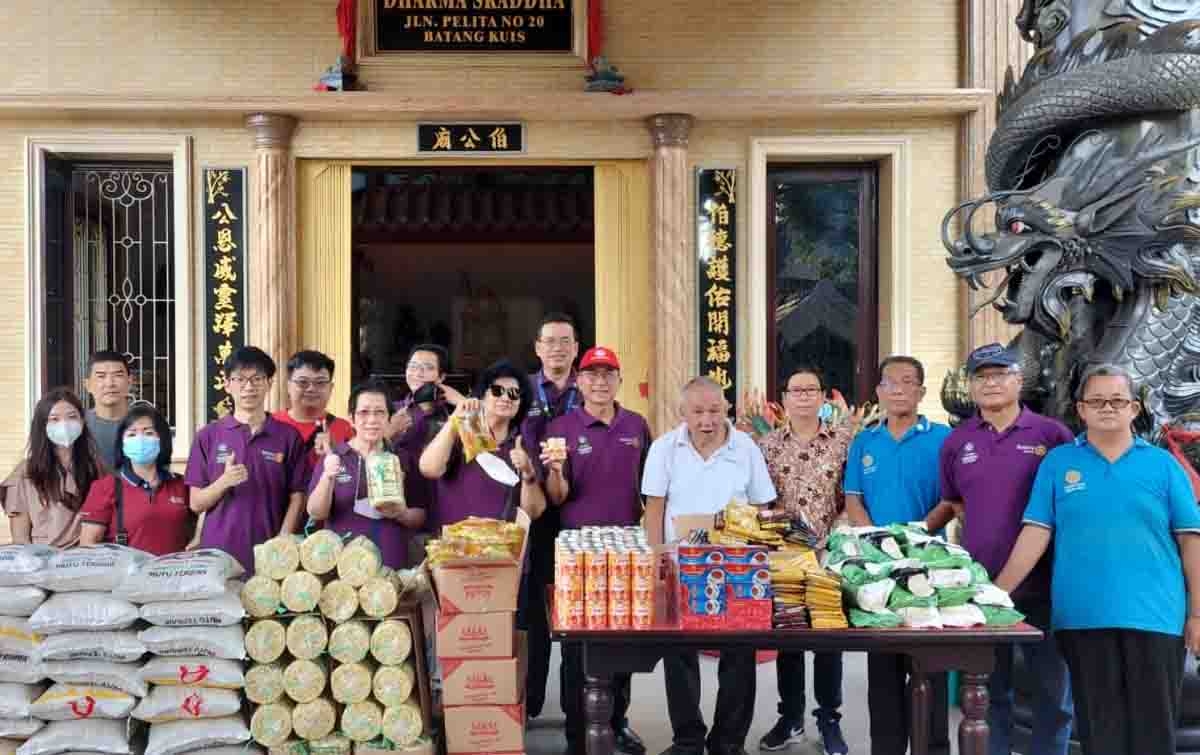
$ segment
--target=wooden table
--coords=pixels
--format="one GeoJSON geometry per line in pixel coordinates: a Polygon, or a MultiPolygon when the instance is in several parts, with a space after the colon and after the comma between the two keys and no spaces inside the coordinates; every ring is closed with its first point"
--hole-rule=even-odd
{"type": "Polygon", "coordinates": [[[779,630],[694,631],[663,624],[647,630],[569,630],[553,627],[551,636],[560,642],[581,644],[585,678],[584,707],[587,755],[613,755],[614,740],[610,722],[613,706],[611,690],[612,674],[624,672],[649,673],[663,656],[683,650],[745,648],[799,651],[846,651],[885,652],[909,656],[912,665],[910,738],[912,755],[927,755],[929,734],[928,727],[932,694],[928,674],[954,670],[961,671],[960,691],[963,716],[959,729],[959,752],[963,755],[986,755],[988,748],[988,677],[993,668],[995,647],[1002,644],[1035,642],[1042,638],[1042,632],[1023,623],[1014,627],[928,630],[914,629],[779,630]]]}

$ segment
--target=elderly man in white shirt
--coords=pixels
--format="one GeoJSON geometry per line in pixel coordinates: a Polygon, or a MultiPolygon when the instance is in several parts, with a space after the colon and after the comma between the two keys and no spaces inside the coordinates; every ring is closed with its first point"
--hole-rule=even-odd
{"type": "MultiPolygon", "coordinates": [[[[683,389],[682,404],[684,423],[655,441],[649,450],[642,481],[642,494],[648,497],[644,522],[651,543],[668,542],[685,533],[673,532],[672,517],[690,514],[711,514],[720,511],[733,499],[760,505],[768,504],[777,497],[763,455],[749,435],[735,429],[728,418],[729,406],[719,385],[705,376],[692,379],[683,389]]],[[[673,745],[662,755],[704,755],[706,744],[709,755],[742,755],[754,712],[755,686],[754,650],[748,649],[722,650],[718,674],[719,687],[712,730],[708,732],[699,704],[701,694],[698,657],[694,651],[664,657],[664,667],[669,713],[673,730],[673,745]]]]}

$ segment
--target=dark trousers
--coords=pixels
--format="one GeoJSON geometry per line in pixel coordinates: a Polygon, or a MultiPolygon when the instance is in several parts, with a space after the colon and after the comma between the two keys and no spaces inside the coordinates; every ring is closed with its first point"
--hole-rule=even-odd
{"type": "MultiPolygon", "coordinates": [[[[561,647],[562,661],[560,668],[560,703],[565,715],[565,733],[569,750],[572,754],[585,752],[586,732],[583,704],[585,674],[580,646],[576,643],[563,643],[561,647]]],[[[610,720],[614,730],[624,728],[627,724],[627,716],[631,695],[631,673],[618,673],[613,675],[611,690],[613,697],[613,713],[610,720]]]]}
{"type": "MultiPolygon", "coordinates": [[[[804,652],[788,652],[780,651],[776,664],[780,716],[792,722],[797,726],[802,726],[806,704],[806,668],[804,652]]],[[[843,667],[841,652],[813,652],[814,689],[817,707],[813,714],[819,719],[840,720],[841,716],[843,667]]]]}
{"type": "Polygon", "coordinates": [[[1058,631],[1056,636],[1070,671],[1075,708],[1075,727],[1084,755],[1174,755],[1176,725],[1179,717],[1185,649],[1182,637],[1145,631],[1107,629],[1058,631]]]}
{"type": "Polygon", "coordinates": [[[526,626],[527,635],[526,708],[530,716],[540,715],[544,705],[551,653],[548,612],[545,597],[546,589],[553,583],[554,557],[554,541],[560,525],[558,508],[548,507],[544,514],[532,523],[530,537],[529,584],[532,594],[528,612],[526,626]]]}
{"type": "MultiPolygon", "coordinates": [[[[908,691],[909,662],[906,656],[871,652],[868,656],[868,702],[871,755],[906,755],[910,736],[910,698],[908,691]]],[[[930,709],[929,748],[930,755],[948,755],[950,751],[949,737],[947,677],[945,673],[927,675],[933,692],[930,709]]]]}
{"type": "Polygon", "coordinates": [[[737,753],[742,750],[753,719],[756,687],[755,651],[751,649],[727,649],[721,651],[718,672],[719,685],[712,730],[707,729],[700,707],[701,687],[698,655],[695,651],[664,656],[664,672],[669,714],[675,746],[696,753],[702,753],[707,742],[709,752],[718,755],[737,753]]]}

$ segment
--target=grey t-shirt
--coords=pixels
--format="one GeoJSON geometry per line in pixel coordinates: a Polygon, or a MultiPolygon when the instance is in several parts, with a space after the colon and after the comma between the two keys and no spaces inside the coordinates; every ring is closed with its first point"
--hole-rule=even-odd
{"type": "Polygon", "coordinates": [[[116,455],[117,432],[120,422],[108,420],[97,416],[94,410],[87,410],[86,415],[86,424],[94,437],[102,458],[109,469],[114,469],[116,465],[115,459],[116,455]]]}

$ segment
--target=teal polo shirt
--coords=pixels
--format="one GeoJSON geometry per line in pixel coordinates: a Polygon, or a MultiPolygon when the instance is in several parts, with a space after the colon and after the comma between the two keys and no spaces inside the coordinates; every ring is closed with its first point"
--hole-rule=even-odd
{"type": "Polygon", "coordinates": [[[930,421],[922,415],[912,427],[898,440],[894,439],[884,422],[860,432],[852,444],[848,454],[844,479],[844,493],[860,495],[872,522],[878,526],[922,520],[940,501],[940,468],[939,455],[942,444],[951,431],[948,426],[930,421]]]}
{"type": "Polygon", "coordinates": [[[1052,622],[1054,630],[1123,629],[1182,635],[1187,615],[1187,602],[1181,558],[1175,534],[1200,532],[1200,510],[1188,479],[1176,460],[1165,451],[1136,437],[1129,451],[1111,463],[1080,435],[1074,441],[1051,450],[1039,468],[1024,516],[1024,523],[1049,529],[1054,533],[1052,585],[1052,622]]]}

